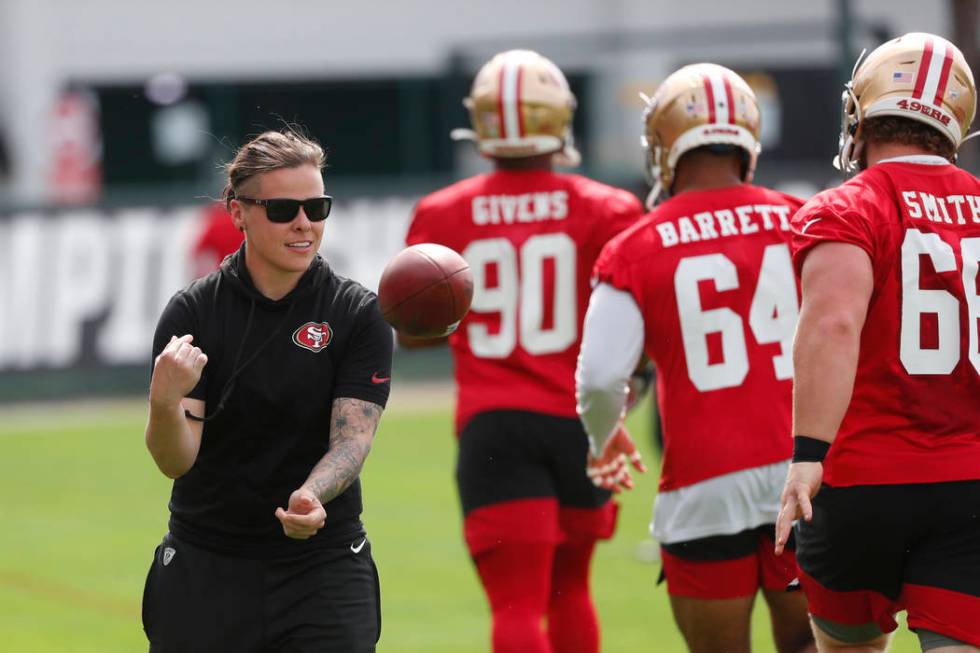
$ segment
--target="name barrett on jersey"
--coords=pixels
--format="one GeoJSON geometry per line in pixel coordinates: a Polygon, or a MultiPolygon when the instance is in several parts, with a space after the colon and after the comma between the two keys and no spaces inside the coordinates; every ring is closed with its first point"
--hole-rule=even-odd
{"type": "Polygon", "coordinates": [[[786,205],[760,204],[753,204],[696,213],[691,217],[683,216],[657,224],[656,228],[664,248],[683,243],[696,242],[734,236],[755,234],[761,230],[768,231],[778,230],[789,231],[791,207],[786,205]]]}
{"type": "Polygon", "coordinates": [[[921,191],[902,191],[902,196],[907,215],[911,219],[927,219],[932,222],[963,225],[968,223],[966,208],[972,223],[980,223],[980,196],[959,194],[940,196],[921,191]],[[952,214],[955,210],[955,221],[952,214]]]}
{"type": "Polygon", "coordinates": [[[568,215],[568,193],[564,189],[555,191],[526,193],[515,195],[478,195],[472,198],[472,222],[479,226],[504,224],[529,223],[565,219],[568,215]]]}

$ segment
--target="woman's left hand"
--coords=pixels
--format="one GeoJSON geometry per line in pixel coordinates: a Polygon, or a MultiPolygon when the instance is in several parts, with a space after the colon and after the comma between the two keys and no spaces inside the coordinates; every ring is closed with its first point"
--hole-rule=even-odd
{"type": "Polygon", "coordinates": [[[304,488],[300,488],[292,493],[289,500],[287,509],[277,508],[275,514],[282,524],[284,532],[288,537],[295,539],[308,539],[324,526],[326,517],[326,511],[317,497],[310,491],[304,488]]]}

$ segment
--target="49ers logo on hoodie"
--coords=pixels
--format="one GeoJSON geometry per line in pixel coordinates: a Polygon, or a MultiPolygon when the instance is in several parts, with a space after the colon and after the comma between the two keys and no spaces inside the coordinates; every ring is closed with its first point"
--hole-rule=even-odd
{"type": "Polygon", "coordinates": [[[298,328],[293,334],[292,339],[295,344],[316,353],[320,352],[329,345],[333,337],[333,333],[330,325],[326,322],[307,322],[298,328]]]}

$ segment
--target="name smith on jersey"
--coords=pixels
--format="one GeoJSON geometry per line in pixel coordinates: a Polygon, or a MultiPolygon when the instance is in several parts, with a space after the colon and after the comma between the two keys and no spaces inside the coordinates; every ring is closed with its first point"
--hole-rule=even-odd
{"type": "Polygon", "coordinates": [[[932,222],[963,225],[967,223],[967,210],[974,225],[980,222],[980,195],[957,194],[944,196],[937,196],[930,193],[919,191],[903,191],[902,196],[908,217],[912,219],[920,219],[925,218],[932,222]]]}

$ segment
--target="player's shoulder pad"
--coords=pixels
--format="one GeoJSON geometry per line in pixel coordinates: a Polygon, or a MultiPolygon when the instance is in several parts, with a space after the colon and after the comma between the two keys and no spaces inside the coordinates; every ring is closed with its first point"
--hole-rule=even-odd
{"type": "Polygon", "coordinates": [[[627,289],[628,284],[626,280],[632,278],[633,270],[639,267],[646,268],[661,249],[659,240],[656,236],[648,215],[616,235],[604,245],[594,265],[592,281],[594,285],[598,283],[607,283],[621,290],[627,289]]]}
{"type": "Polygon", "coordinates": [[[638,259],[646,259],[652,251],[661,248],[660,240],[655,233],[656,216],[654,212],[647,214],[609,240],[603,248],[600,258],[608,259],[617,258],[631,262],[638,259]]]}
{"type": "Polygon", "coordinates": [[[878,205],[878,199],[884,190],[882,183],[877,174],[869,174],[874,168],[861,173],[838,186],[824,190],[807,200],[792,218],[793,225],[801,225],[817,217],[834,216],[845,219],[869,219],[878,205]]]}

